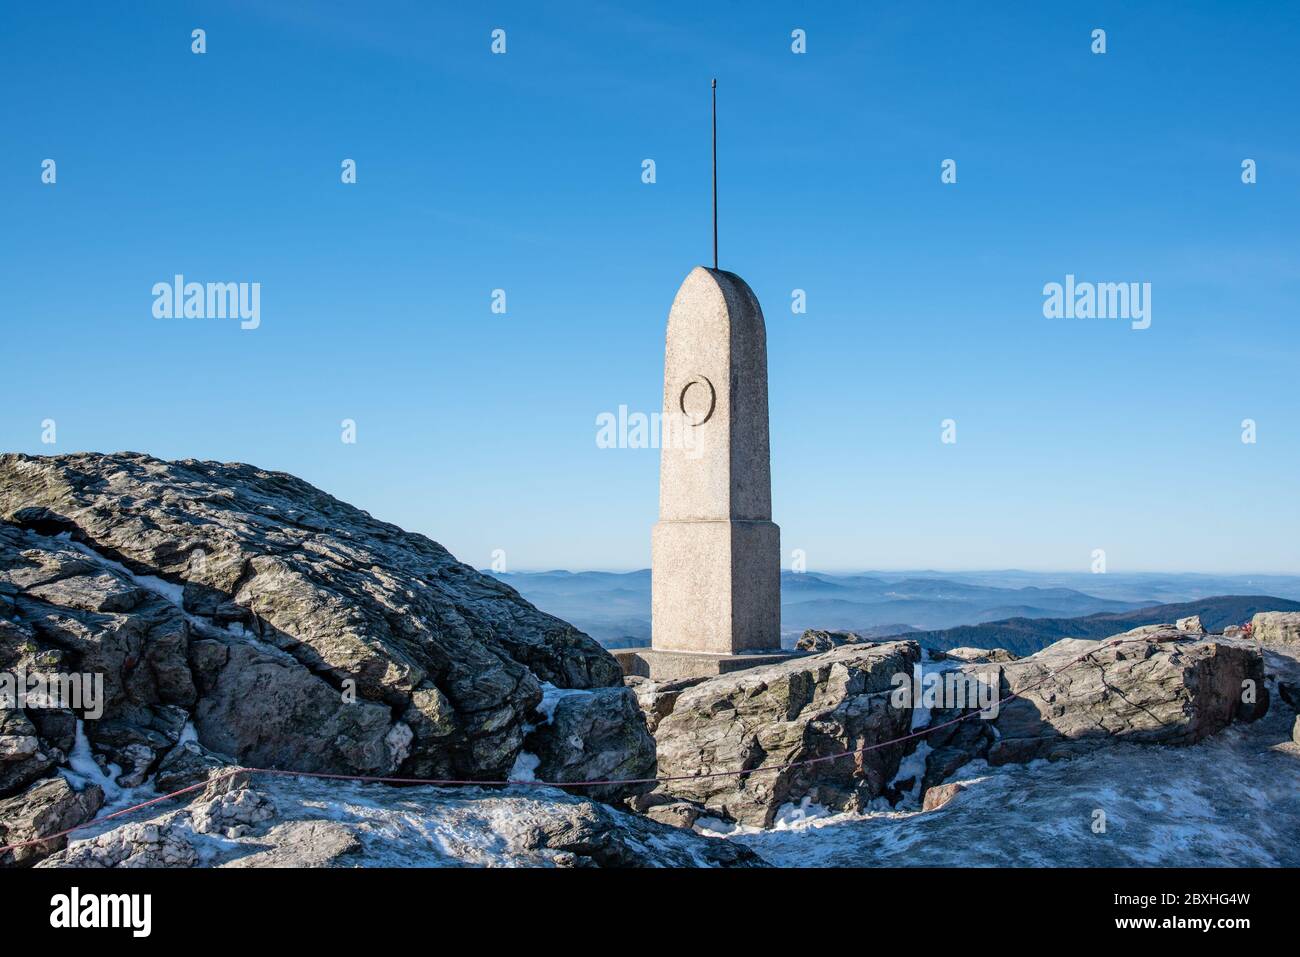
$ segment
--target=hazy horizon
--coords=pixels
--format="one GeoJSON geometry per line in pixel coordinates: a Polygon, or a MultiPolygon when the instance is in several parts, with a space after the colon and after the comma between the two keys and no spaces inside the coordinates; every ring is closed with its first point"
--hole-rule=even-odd
{"type": "MultiPolygon", "coordinates": [[[[1094,577],[1094,573],[1061,568],[1039,569],[1026,567],[982,568],[947,568],[932,566],[919,568],[854,567],[840,568],[810,568],[800,573],[787,567],[782,569],[783,574],[825,574],[840,577],[858,575],[900,575],[923,574],[964,575],[993,575],[1014,573],[1049,576],[1094,577]]],[[[1248,578],[1254,576],[1300,579],[1300,573],[1258,571],[1260,570],[1235,571],[1152,569],[1137,569],[1096,574],[1117,578],[1166,575],[1173,576],[1224,578],[1248,578]]],[[[647,564],[642,566],[585,568],[554,566],[542,566],[507,569],[508,574],[586,573],[627,574],[651,570],[647,564]]],[[[469,562],[476,569],[492,572],[491,565],[475,565],[469,562]]]]}
{"type": "MultiPolygon", "coordinates": [[[[1192,573],[1051,574],[1020,570],[961,572],[916,569],[901,571],[870,570],[845,574],[822,571],[802,573],[783,571],[781,594],[781,633],[787,646],[806,628],[856,631],[873,637],[994,622],[1034,620],[1047,623],[1083,619],[1096,614],[1125,614],[1158,606],[1173,619],[1204,610],[1222,625],[1235,614],[1300,609],[1300,576],[1221,576],[1192,573]]],[[[616,572],[559,570],[502,572],[484,571],[515,587],[522,596],[540,608],[570,622],[608,646],[649,641],[652,631],[650,569],[616,572]]]]}

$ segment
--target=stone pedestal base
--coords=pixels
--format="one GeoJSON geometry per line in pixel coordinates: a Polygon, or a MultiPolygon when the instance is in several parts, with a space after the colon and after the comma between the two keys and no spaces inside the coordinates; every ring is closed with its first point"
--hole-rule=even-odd
{"type": "Polygon", "coordinates": [[[610,649],[626,675],[636,675],[659,681],[715,676],[759,666],[779,663],[806,654],[802,652],[779,651],[744,654],[714,654],[657,650],[652,648],[610,649]]]}
{"type": "Polygon", "coordinates": [[[780,650],[780,529],[770,521],[731,520],[659,521],[652,533],[652,647],[657,651],[746,656],[780,650]]]}

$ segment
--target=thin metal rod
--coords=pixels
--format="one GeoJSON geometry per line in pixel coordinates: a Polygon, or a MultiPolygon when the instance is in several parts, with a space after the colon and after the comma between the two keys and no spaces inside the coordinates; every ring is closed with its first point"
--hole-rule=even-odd
{"type": "Polygon", "coordinates": [[[718,215],[717,198],[717,134],[716,111],[716,90],[717,82],[715,77],[712,82],[712,145],[713,189],[713,247],[714,269],[718,270],[718,234],[717,219],[718,215]]]}

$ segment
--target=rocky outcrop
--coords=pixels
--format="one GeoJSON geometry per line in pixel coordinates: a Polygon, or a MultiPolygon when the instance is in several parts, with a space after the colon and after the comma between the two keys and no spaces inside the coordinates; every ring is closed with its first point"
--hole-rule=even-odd
{"type": "MultiPolygon", "coordinates": [[[[704,815],[769,828],[786,805],[813,804],[830,811],[863,809],[878,797],[920,808],[928,793],[974,759],[996,766],[1080,755],[1118,743],[1191,745],[1237,721],[1253,721],[1269,709],[1262,654],[1246,642],[1223,641],[1164,625],[1143,627],[1103,643],[1067,639],[1025,659],[983,648],[936,656],[921,667],[935,682],[938,698],[890,700],[900,677],[911,679],[922,654],[914,643],[845,644],[830,652],[711,679],[679,693],[655,729],[661,775],[688,779],[666,782],[631,806],[660,820],[691,827],[704,815]],[[848,756],[795,767],[789,765],[891,742],[909,735],[915,722],[918,737],[848,756]],[[709,774],[737,769],[753,772],[739,777],[709,774]]],[[[932,808],[953,795],[942,792],[929,800],[932,808]]]]}
{"type": "Polygon", "coordinates": [[[762,859],[742,845],[701,836],[549,788],[461,789],[390,787],[236,772],[215,780],[185,807],[162,807],[104,832],[74,839],[66,849],[42,861],[38,867],[363,867],[367,866],[762,867],[762,859]]]}
{"type": "Polygon", "coordinates": [[[614,659],[583,633],[530,605],[511,588],[457,561],[438,543],[379,521],[291,476],[247,466],[191,461],[170,463],[136,454],[35,457],[0,454],[0,671],[102,675],[102,713],[42,707],[0,712],[0,799],[19,794],[67,764],[81,716],[91,757],[117,788],[130,789],[159,774],[161,784],[187,786],[227,763],[311,771],[504,780],[536,725],[544,688],[611,690],[595,711],[564,710],[564,727],[583,749],[552,743],[548,768],[560,776],[602,769],[608,777],[639,776],[654,764],[651,742],[614,659]]]}
{"type": "Polygon", "coordinates": [[[898,744],[849,757],[786,769],[787,764],[858,749],[907,734],[912,710],[890,705],[895,674],[910,674],[921,653],[915,642],[903,641],[880,644],[848,644],[826,653],[712,678],[680,693],[671,712],[660,720],[656,729],[661,777],[695,776],[691,779],[663,782],[647,806],[689,802],[724,820],[769,827],[782,805],[809,796],[818,804],[834,809],[859,808],[882,792],[897,770],[905,748],[898,744]],[[716,771],[748,771],[746,775],[708,777],[716,771]]]}
{"type": "Polygon", "coordinates": [[[1267,644],[1300,645],[1300,612],[1264,612],[1254,615],[1251,624],[1251,636],[1254,640],[1267,644]]]}
{"type": "MultiPolygon", "coordinates": [[[[63,752],[51,742],[38,736],[36,727],[21,710],[0,708],[0,796],[12,794],[45,776],[64,758],[63,752]]],[[[5,630],[0,623],[0,634],[5,630]]]]}
{"type": "Polygon", "coordinates": [[[922,807],[922,811],[930,811],[939,809],[949,803],[966,788],[961,783],[949,783],[934,786],[925,791],[922,807]]]}
{"type": "MultiPolygon", "coordinates": [[[[54,777],[39,782],[20,794],[0,801],[0,847],[19,844],[75,827],[91,819],[103,802],[103,791],[95,785],[89,785],[78,793],[63,777],[54,777]]],[[[67,838],[59,838],[0,852],[0,866],[26,865],[64,847],[67,838]]]]}
{"type": "Polygon", "coordinates": [[[163,793],[169,793],[186,788],[207,780],[215,773],[234,763],[228,758],[206,749],[196,741],[183,741],[170,750],[158,765],[154,780],[155,789],[163,793]]]}
{"type": "Polygon", "coordinates": [[[1142,628],[1102,643],[1066,638],[1036,654],[1010,664],[964,665],[958,670],[997,683],[999,699],[1015,696],[1001,705],[995,718],[973,715],[973,707],[958,707],[933,710],[931,725],[938,728],[922,738],[927,751],[923,789],[938,784],[971,760],[984,757],[991,766],[1074,756],[1119,742],[1187,746],[1219,731],[1235,720],[1253,721],[1268,710],[1268,697],[1262,656],[1255,649],[1239,644],[1200,638],[1170,626],[1142,628]],[[964,715],[972,716],[956,724],[948,723],[964,715]]]}
{"type": "MultiPolygon", "coordinates": [[[[745,843],[777,867],[913,868],[917,867],[1122,868],[1296,868],[1300,860],[1300,748],[1290,742],[1295,715],[1274,705],[1262,719],[1233,726],[1187,747],[1131,746],[1118,743],[1067,760],[991,766],[976,761],[944,785],[963,788],[956,798],[931,813],[911,813],[911,804],[865,817],[815,818],[760,832],[735,833],[728,839],[745,843]]],[[[926,801],[937,801],[949,789],[943,785],[926,793],[926,801]]]]}
{"type": "Polygon", "coordinates": [[[841,631],[806,629],[796,643],[796,650],[817,653],[822,653],[847,644],[858,644],[868,640],[855,633],[847,631],[841,631]]]}
{"type": "Polygon", "coordinates": [[[667,825],[683,828],[692,828],[702,815],[704,809],[700,806],[691,802],[667,800],[658,802],[652,801],[647,803],[642,813],[651,819],[667,825]]]}
{"type": "Polygon", "coordinates": [[[195,834],[220,835],[228,839],[240,838],[250,833],[259,825],[275,817],[277,808],[274,801],[266,791],[253,789],[254,775],[240,771],[211,778],[200,799],[194,802],[188,813],[189,826],[195,834]]]}
{"type": "Polygon", "coordinates": [[[672,712],[678,697],[687,689],[707,680],[706,676],[679,679],[655,681],[642,676],[630,675],[624,679],[626,685],[634,692],[638,704],[644,714],[649,732],[653,734],[661,720],[672,712]]]}
{"type": "MultiPolygon", "coordinates": [[[[655,740],[650,734],[634,693],[625,686],[565,694],[558,697],[546,718],[526,739],[525,749],[538,759],[535,776],[538,780],[553,782],[584,781],[619,781],[651,778],[655,775],[656,755],[655,740]]],[[[654,785],[644,782],[635,784],[613,784],[581,787],[576,793],[600,800],[618,800],[648,791],[654,785]]]]}
{"type": "Polygon", "coordinates": [[[1300,645],[1274,644],[1260,644],[1252,640],[1242,639],[1241,644],[1246,647],[1256,648],[1263,654],[1266,676],[1270,689],[1276,691],[1276,699],[1281,707],[1293,713],[1300,712],[1300,645]]]}
{"type": "MultiPolygon", "coordinates": [[[[79,868],[142,868],[191,867],[198,863],[198,854],[182,829],[171,826],[160,826],[155,823],[128,823],[108,832],[78,843],[71,850],[61,852],[52,858],[60,866],[79,868]]],[[[50,866],[48,862],[37,866],[50,866]]]]}
{"type": "Polygon", "coordinates": [[[1103,644],[1076,665],[1057,675],[1057,670],[1086,650],[1067,640],[1015,664],[1001,667],[1005,693],[1019,696],[1003,706],[995,724],[999,740],[989,753],[990,764],[1079,753],[1115,739],[1174,745],[1191,744],[1217,732],[1235,720],[1253,720],[1267,711],[1268,699],[1261,656],[1250,649],[1209,640],[1173,641],[1154,635],[1149,642],[1103,644]]]}
{"type": "Polygon", "coordinates": [[[941,652],[931,651],[931,657],[935,660],[957,660],[969,663],[1011,662],[1018,660],[1018,656],[1003,648],[995,648],[989,649],[969,647],[958,647],[941,652]]]}

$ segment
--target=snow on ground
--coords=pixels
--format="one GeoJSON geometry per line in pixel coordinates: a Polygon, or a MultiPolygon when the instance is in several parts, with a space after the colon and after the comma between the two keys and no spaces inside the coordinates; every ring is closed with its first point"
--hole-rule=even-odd
{"type": "Polygon", "coordinates": [[[104,769],[95,761],[83,722],[79,719],[76,723],[74,746],[68,757],[67,767],[62,767],[57,770],[75,791],[81,791],[89,784],[98,785],[104,792],[104,804],[96,816],[102,816],[157,796],[152,777],[136,788],[124,788],[115,782],[122,770],[117,764],[108,763],[104,769]]]}
{"type": "Polygon", "coordinates": [[[919,802],[921,798],[921,787],[926,765],[926,759],[933,749],[927,740],[921,739],[914,750],[901,760],[898,772],[890,782],[890,786],[897,787],[903,782],[911,779],[912,783],[908,793],[910,798],[914,801],[919,802]]]}
{"type": "Polygon", "coordinates": [[[76,723],[74,745],[68,757],[68,768],[59,770],[74,790],[80,791],[88,784],[98,785],[104,792],[105,803],[112,803],[119,799],[124,792],[122,788],[116,784],[115,779],[121,772],[121,768],[110,763],[105,771],[94,759],[88,739],[85,733],[83,720],[78,719],[76,723]]]}
{"type": "MultiPolygon", "coordinates": [[[[546,866],[555,862],[555,852],[538,845],[538,832],[574,836],[571,811],[587,802],[553,788],[441,788],[426,786],[395,788],[379,784],[280,776],[256,776],[252,787],[275,803],[275,816],[255,832],[237,836],[196,833],[181,807],[169,802],[153,810],[75,833],[69,842],[71,848],[125,822],[150,822],[175,827],[195,849],[203,866],[482,867],[546,866]]],[[[625,827],[618,836],[647,864],[676,861],[709,867],[699,836],[655,826],[640,833],[625,827]]]]}
{"type": "MultiPolygon", "coordinates": [[[[697,830],[715,839],[741,841],[776,866],[1300,866],[1300,748],[1288,739],[1294,714],[1276,703],[1267,717],[1254,725],[1238,725],[1192,748],[1122,745],[1086,757],[995,768],[976,761],[954,778],[967,786],[950,804],[931,812],[891,809],[879,798],[866,814],[832,814],[807,799],[781,808],[776,827],[768,831],[701,820],[697,830]],[[1105,831],[1094,831],[1097,810],[1105,813],[1105,831]]],[[[528,866],[546,861],[520,850],[530,829],[556,826],[557,803],[578,800],[553,788],[449,789],[426,787],[392,788],[381,785],[259,775],[252,786],[270,796],[278,810],[270,825],[292,829],[277,835],[232,838],[186,833],[205,865],[270,863],[304,866],[528,866]],[[359,849],[341,856],[332,841],[358,841],[359,849]]],[[[167,802],[150,811],[78,832],[73,844],[127,821],[156,820],[176,814],[177,804],[167,802]]],[[[72,771],[102,783],[103,772],[76,752],[72,771]]],[[[698,858],[698,847],[680,846],[672,835],[645,838],[698,858]]],[[[662,849],[646,845],[647,859],[656,859],[662,849]]]]}
{"type": "MultiPolygon", "coordinates": [[[[502,831],[511,824],[494,803],[473,799],[485,792],[471,788],[472,793],[440,791],[436,803],[423,802],[418,794],[399,798],[391,790],[342,781],[329,789],[329,799],[323,799],[316,782],[294,778],[281,778],[272,783],[260,779],[256,784],[259,790],[271,792],[281,816],[301,816],[346,824],[360,841],[365,851],[357,860],[368,866],[438,866],[510,864],[508,843],[502,831]]],[[[520,825],[528,818],[527,799],[519,807],[520,825]]]]}
{"type": "Polygon", "coordinates": [[[536,780],[536,771],[540,764],[540,756],[521,750],[507,776],[508,780],[516,782],[532,782],[536,780]]]}
{"type": "Polygon", "coordinates": [[[1117,744],[1106,751],[1075,759],[991,768],[983,762],[967,765],[952,778],[968,787],[949,804],[932,812],[883,811],[807,818],[775,831],[732,830],[727,839],[740,840],[776,866],[1300,866],[1300,747],[1289,740],[1295,715],[1275,701],[1267,717],[1252,725],[1237,725],[1197,745],[1185,748],[1117,744]],[[1093,833],[1097,810],[1105,813],[1105,832],[1093,833]]]}

